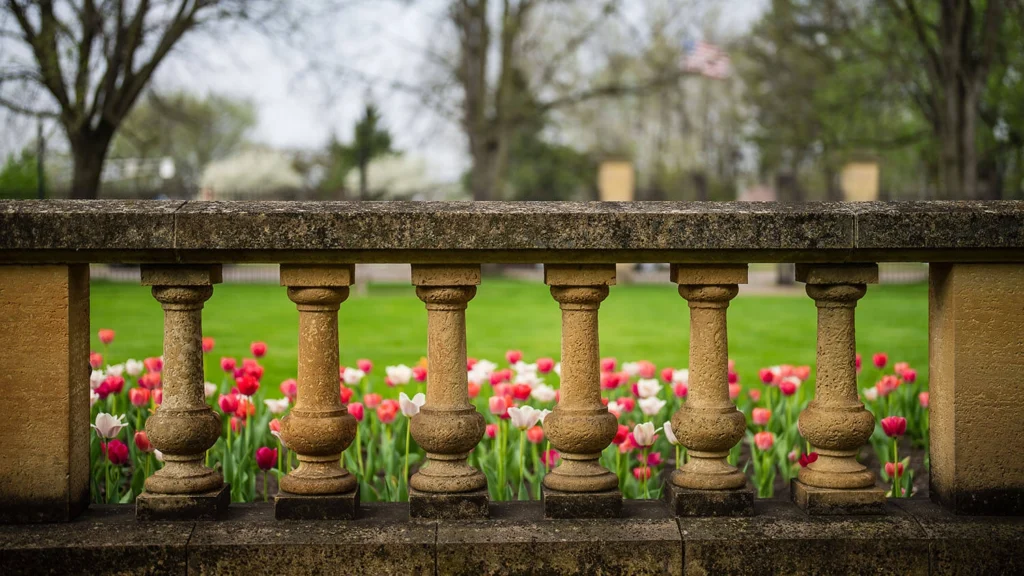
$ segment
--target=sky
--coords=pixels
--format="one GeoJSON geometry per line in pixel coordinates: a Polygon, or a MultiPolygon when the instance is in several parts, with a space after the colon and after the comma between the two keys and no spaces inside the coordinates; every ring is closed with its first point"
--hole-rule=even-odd
{"type": "MultiPolygon", "coordinates": [[[[389,86],[396,83],[417,84],[424,48],[436,45],[433,39],[446,0],[389,1],[362,2],[331,18],[313,19],[316,24],[305,23],[298,32],[267,35],[247,29],[218,30],[216,34],[205,33],[186,40],[157,71],[154,86],[159,90],[184,90],[202,94],[213,92],[252,100],[256,105],[260,121],[252,137],[256,142],[278,148],[314,149],[323,147],[333,134],[346,141],[369,93],[378,104],[387,126],[391,129],[396,149],[425,158],[430,174],[439,181],[455,181],[468,165],[462,132],[454,122],[427,112],[407,93],[389,86]]],[[[712,0],[719,12],[719,26],[728,32],[741,34],[761,13],[768,0],[712,0]]],[[[34,125],[21,123],[0,140],[0,153],[10,152],[22,139],[34,136],[34,125]]],[[[314,7],[321,0],[304,0],[314,7]]]]}

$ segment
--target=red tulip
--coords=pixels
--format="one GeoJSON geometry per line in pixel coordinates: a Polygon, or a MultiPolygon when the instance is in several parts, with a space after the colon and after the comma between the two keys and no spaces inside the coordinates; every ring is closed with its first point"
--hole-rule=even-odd
{"type": "Polygon", "coordinates": [[[94,369],[99,369],[103,363],[103,359],[102,355],[96,352],[90,352],[89,359],[90,366],[94,369]]]}
{"type": "Polygon", "coordinates": [[[228,372],[233,372],[236,367],[236,360],[231,357],[222,357],[220,360],[220,364],[223,371],[228,372]]]}
{"type": "Polygon", "coordinates": [[[687,397],[688,393],[688,388],[687,383],[679,382],[673,385],[673,391],[676,397],[683,398],[687,397]]]}
{"type": "Polygon", "coordinates": [[[772,448],[775,439],[773,433],[766,431],[755,433],[754,437],[754,441],[757,448],[764,451],[772,448]]]}
{"type": "Polygon", "coordinates": [[[735,384],[739,382],[739,376],[737,372],[733,370],[729,370],[727,378],[729,384],[735,384]]]}
{"type": "Polygon", "coordinates": [[[904,467],[903,463],[899,463],[895,465],[891,462],[887,462],[884,467],[886,475],[890,478],[892,478],[895,476],[902,477],[904,472],[904,467]]]}
{"type": "Polygon", "coordinates": [[[900,379],[894,375],[885,375],[876,385],[878,392],[881,396],[885,396],[894,391],[900,386],[900,379]]]}
{"type": "Polygon", "coordinates": [[[141,407],[147,405],[150,399],[150,391],[143,388],[133,388],[129,390],[128,396],[131,404],[137,407],[141,407]]]}
{"type": "Polygon", "coordinates": [[[364,417],[364,404],[357,402],[347,403],[347,409],[348,413],[352,415],[358,422],[362,421],[364,417]]]}
{"type": "Polygon", "coordinates": [[[652,452],[648,454],[647,461],[647,465],[652,467],[660,465],[661,461],[661,454],[658,452],[652,452]]]}
{"type": "Polygon", "coordinates": [[[512,387],[512,393],[514,398],[520,400],[525,400],[529,398],[532,390],[528,384],[523,383],[517,384],[512,387]]]}
{"type": "Polygon", "coordinates": [[[258,391],[260,384],[258,379],[249,374],[245,374],[239,378],[236,378],[235,382],[240,394],[247,396],[253,396],[258,391]]]}
{"type": "Polygon", "coordinates": [[[126,464],[129,458],[129,450],[126,444],[116,439],[109,442],[106,446],[105,452],[108,459],[112,464],[120,466],[126,464]]]}
{"type": "Polygon", "coordinates": [[[255,416],[256,410],[255,405],[247,398],[243,397],[238,399],[238,406],[235,412],[236,416],[242,419],[255,416]]]}
{"type": "Polygon", "coordinates": [[[146,369],[151,372],[161,372],[164,364],[163,359],[159,357],[152,357],[144,359],[143,363],[146,369]]]}
{"type": "Polygon", "coordinates": [[[468,371],[472,370],[474,366],[478,363],[478,359],[477,359],[473,357],[468,357],[467,360],[467,371],[468,371]]]}
{"type": "Polygon", "coordinates": [[[862,368],[862,357],[859,353],[855,355],[855,364],[856,370],[859,374],[862,368]]]}
{"type": "Polygon", "coordinates": [[[771,368],[763,368],[759,370],[759,377],[763,384],[772,384],[775,380],[775,375],[771,368]]]}
{"type": "Polygon", "coordinates": [[[602,389],[611,390],[617,388],[621,381],[618,373],[610,372],[602,372],[600,378],[600,385],[602,389]]]}
{"type": "Polygon", "coordinates": [[[882,419],[880,423],[885,434],[890,437],[896,437],[904,435],[906,431],[907,423],[906,419],[904,417],[896,416],[891,416],[882,419]]]}
{"type": "Polygon", "coordinates": [[[509,364],[515,364],[521,360],[523,356],[522,352],[518,350],[510,350],[506,352],[506,358],[509,364]]]}
{"type": "Polygon", "coordinates": [[[672,367],[665,367],[661,372],[661,379],[667,383],[672,381],[674,370],[672,367]]]}
{"type": "Polygon", "coordinates": [[[208,353],[212,351],[215,345],[215,340],[211,337],[202,337],[202,349],[204,353],[208,353]]]}
{"type": "Polygon", "coordinates": [[[810,464],[814,462],[818,459],[818,454],[815,452],[811,452],[808,454],[804,454],[799,457],[799,463],[801,467],[806,467],[810,464]]]}
{"type": "Polygon", "coordinates": [[[488,438],[493,439],[496,437],[499,428],[497,424],[488,424],[485,429],[485,434],[488,438]]]}
{"type": "Polygon", "coordinates": [[[930,399],[930,395],[928,391],[921,391],[918,396],[920,405],[925,408],[929,408],[930,399]]]}
{"type": "Polygon", "coordinates": [[[535,425],[526,431],[528,441],[534,444],[539,444],[543,441],[545,437],[543,427],[535,425]]]}
{"type": "Polygon", "coordinates": [[[392,399],[382,400],[382,402],[377,408],[377,415],[380,421],[385,424],[389,424],[394,421],[400,409],[399,403],[392,399]]]}
{"type": "Polygon", "coordinates": [[[911,368],[907,368],[907,369],[903,371],[901,376],[904,382],[908,383],[912,383],[916,381],[916,370],[911,368]]]}
{"type": "Polygon", "coordinates": [[[115,337],[115,331],[111,329],[100,329],[98,332],[98,337],[101,342],[105,345],[109,345],[113,341],[115,337]]]}
{"type": "Polygon", "coordinates": [[[552,449],[553,450],[548,450],[542,453],[541,459],[544,464],[548,467],[554,467],[560,457],[560,455],[557,451],[552,449]]]}
{"type": "Polygon", "coordinates": [[[797,389],[796,383],[791,380],[787,378],[782,380],[779,384],[779,389],[781,393],[785,396],[791,396],[796,393],[797,389]]]}
{"type": "Polygon", "coordinates": [[[351,389],[341,384],[340,389],[340,398],[342,403],[348,403],[353,395],[354,391],[351,389]]]}
{"type": "Polygon", "coordinates": [[[547,374],[553,370],[555,364],[553,359],[545,357],[546,358],[539,358],[536,363],[539,372],[543,374],[547,374]]]}
{"type": "Polygon", "coordinates": [[[297,394],[297,384],[296,380],[292,379],[287,379],[280,384],[279,388],[283,395],[289,399],[293,404],[297,394]]]}
{"type": "Polygon", "coordinates": [[[617,402],[618,402],[625,412],[631,412],[635,409],[636,405],[636,399],[629,397],[618,398],[617,402]]]}
{"type": "Polygon", "coordinates": [[[102,384],[106,386],[109,393],[118,394],[122,392],[125,381],[123,377],[110,374],[104,380],[102,384]]]}
{"type": "Polygon", "coordinates": [[[366,407],[371,410],[376,408],[381,405],[382,401],[381,395],[374,393],[368,393],[363,396],[363,401],[366,407]]]}
{"type": "Polygon", "coordinates": [[[412,375],[415,380],[419,382],[424,382],[427,378],[427,369],[421,366],[417,366],[412,368],[412,375]]]}
{"type": "Polygon", "coordinates": [[[161,387],[161,372],[148,372],[141,375],[138,381],[139,386],[150,390],[154,390],[161,387]]]}
{"type": "Polygon", "coordinates": [[[612,357],[602,358],[600,362],[601,372],[611,372],[615,371],[617,363],[616,359],[612,357]]]}
{"type": "Polygon", "coordinates": [[[138,450],[149,453],[153,451],[153,447],[149,440],[146,431],[137,431],[134,436],[134,442],[138,450]]]}
{"type": "Polygon", "coordinates": [[[228,395],[221,395],[218,400],[218,404],[223,413],[228,414],[234,413],[238,407],[238,399],[233,393],[228,395]]]}
{"type": "Polygon", "coordinates": [[[614,444],[619,445],[623,443],[627,438],[630,433],[629,427],[619,423],[616,434],[612,441],[614,444]]]}
{"type": "Polygon", "coordinates": [[[634,467],[633,472],[634,477],[638,480],[645,480],[651,478],[651,468],[646,466],[639,467],[634,467]]]}
{"type": "Polygon", "coordinates": [[[162,404],[163,389],[156,389],[152,391],[152,396],[154,404],[158,406],[162,404]]]}
{"type": "Polygon", "coordinates": [[[876,368],[881,369],[885,367],[888,361],[888,357],[886,353],[881,352],[873,355],[872,359],[874,364],[876,368]]]}
{"type": "Polygon", "coordinates": [[[250,350],[253,356],[257,358],[263,357],[267,351],[267,346],[265,342],[257,341],[250,344],[250,350]]]}
{"type": "Polygon", "coordinates": [[[271,469],[276,465],[278,457],[278,450],[265,447],[261,447],[256,450],[255,456],[258,467],[262,470],[266,471],[271,469]]]}
{"type": "Polygon", "coordinates": [[[481,390],[480,384],[473,382],[468,382],[467,388],[468,394],[470,398],[476,398],[479,394],[481,390]]]}

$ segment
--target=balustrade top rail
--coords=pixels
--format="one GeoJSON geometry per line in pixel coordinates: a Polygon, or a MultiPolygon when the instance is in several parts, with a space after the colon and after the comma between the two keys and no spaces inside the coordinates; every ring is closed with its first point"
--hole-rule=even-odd
{"type": "Polygon", "coordinates": [[[1018,261],[1024,258],[1024,201],[979,202],[953,201],[846,203],[657,202],[260,202],[62,200],[58,201],[0,201],[0,262],[273,262],[399,262],[403,263],[456,262],[742,262],[1018,261]]]}

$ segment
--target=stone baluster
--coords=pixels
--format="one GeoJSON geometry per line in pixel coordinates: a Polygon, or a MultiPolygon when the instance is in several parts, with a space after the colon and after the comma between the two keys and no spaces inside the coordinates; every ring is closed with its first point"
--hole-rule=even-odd
{"type": "Polygon", "coordinates": [[[411,421],[411,435],[426,452],[427,463],[410,479],[410,515],[422,518],[458,518],[487,517],[489,501],[486,476],[466,463],[468,455],[484,435],[485,421],[470,402],[468,391],[465,311],[468,303],[475,295],[480,279],[480,265],[413,265],[412,279],[417,295],[426,305],[428,320],[427,346],[428,352],[428,378],[426,388],[426,403],[411,421]]]}
{"type": "Polygon", "coordinates": [[[548,517],[614,517],[621,513],[622,500],[617,476],[601,465],[598,458],[615,436],[618,421],[601,402],[598,321],[599,305],[609,294],[609,286],[615,283],[615,265],[545,265],[545,281],[562,311],[561,379],[559,403],[545,421],[545,428],[552,445],[561,453],[561,463],[545,477],[543,494],[545,513],[548,517]]]}
{"type": "Polygon", "coordinates": [[[878,282],[878,270],[875,264],[852,264],[848,265],[797,265],[796,280],[806,283],[806,290],[817,306],[817,374],[815,384],[815,397],[799,417],[799,431],[810,443],[818,454],[817,460],[799,471],[798,479],[793,481],[792,496],[796,503],[811,514],[884,513],[885,498],[883,489],[875,487],[875,474],[857,461],[857,455],[872,433],[875,423],[873,415],[867,411],[858,396],[856,367],[855,314],[856,303],[866,292],[866,284],[878,282]]]}
{"type": "Polygon", "coordinates": [[[282,265],[280,271],[281,285],[287,286],[288,298],[296,303],[299,314],[298,366],[296,404],[281,421],[281,436],[288,448],[296,453],[300,465],[280,480],[280,492],[275,500],[275,516],[279,519],[350,519],[356,516],[359,504],[358,479],[339,464],[344,451],[355,438],[357,422],[347,411],[340,398],[338,327],[338,312],[340,305],[348,296],[354,273],[353,265],[282,265]]]}
{"type": "Polygon", "coordinates": [[[205,466],[203,461],[206,451],[214,445],[221,433],[221,420],[205,402],[202,344],[202,310],[205,302],[213,295],[213,285],[221,281],[221,269],[219,265],[207,266],[142,266],[142,284],[152,286],[153,297],[160,302],[164,311],[163,368],[163,401],[154,414],[147,420],[146,427],[151,444],[162,453],[166,465],[144,481],[145,491],[137,499],[137,516],[141,519],[214,519],[225,511],[230,501],[230,493],[220,473],[205,466]]]}
{"type": "Polygon", "coordinates": [[[688,462],[673,472],[666,494],[677,514],[683,516],[753,515],[753,491],[743,473],[727,461],[730,449],[743,438],[746,426],[745,418],[729,397],[728,371],[727,310],[730,300],[738,294],[738,285],[747,281],[747,265],[690,265],[676,264],[671,267],[671,279],[678,284],[679,294],[687,300],[690,311],[689,387],[687,400],[672,418],[672,428],[681,444],[688,449],[688,462]]]}

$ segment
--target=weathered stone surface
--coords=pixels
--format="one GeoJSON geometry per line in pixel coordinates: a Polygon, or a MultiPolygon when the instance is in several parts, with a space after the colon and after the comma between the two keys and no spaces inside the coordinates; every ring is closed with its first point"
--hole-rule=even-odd
{"type": "Polygon", "coordinates": [[[435,573],[435,556],[436,524],[432,522],[408,522],[405,504],[374,504],[363,506],[359,519],[350,521],[280,521],[274,519],[272,507],[266,504],[234,505],[227,519],[214,523],[198,523],[188,543],[188,569],[190,574],[306,574],[310,573],[365,576],[374,575],[431,575],[435,573]]]}
{"type": "Polygon", "coordinates": [[[913,515],[926,534],[930,542],[931,558],[931,575],[970,574],[1024,574],[1024,523],[1018,518],[972,517],[958,516],[933,504],[926,499],[893,499],[893,503],[901,509],[913,515]]]}
{"type": "Polygon", "coordinates": [[[447,575],[511,575],[520,574],[583,575],[598,574],[615,575],[680,574],[682,569],[682,545],[678,529],[661,503],[630,501],[623,509],[623,518],[601,520],[575,520],[543,519],[540,503],[505,503],[492,505],[491,519],[486,521],[439,522],[437,536],[437,573],[447,575]]]}
{"type": "Polygon", "coordinates": [[[824,285],[837,284],[876,284],[879,280],[878,265],[871,263],[856,263],[854,264],[797,264],[795,268],[795,279],[799,282],[824,285]]]}
{"type": "Polygon", "coordinates": [[[791,482],[791,493],[794,503],[810,515],[871,515],[884,514],[886,509],[886,502],[885,491],[877,487],[839,489],[821,488],[807,485],[794,478],[791,482]]]}
{"type": "Polygon", "coordinates": [[[88,506],[90,473],[89,464],[90,413],[89,394],[89,278],[87,265],[42,265],[38,266],[0,266],[0,333],[18,336],[5,338],[0,346],[0,405],[10,408],[12,421],[6,428],[0,447],[0,523],[68,521],[88,506]]]}
{"type": "Polygon", "coordinates": [[[226,261],[451,263],[508,262],[817,262],[909,260],[920,261],[1004,261],[1024,258],[1024,202],[831,203],[659,202],[614,203],[490,202],[133,202],[99,201],[0,201],[0,262],[222,262],[226,261]]]}
{"type": "Polygon", "coordinates": [[[623,500],[621,494],[617,489],[598,492],[565,492],[551,489],[544,486],[542,490],[544,517],[558,519],[601,519],[616,518],[622,515],[623,500]]]}
{"type": "Polygon", "coordinates": [[[1024,443],[1024,407],[1016,393],[1024,378],[1024,266],[989,264],[932,265],[930,270],[929,319],[930,449],[931,453],[930,496],[958,514],[979,515],[1024,515],[1024,460],[1021,456],[1021,447],[1024,443]]]}
{"type": "Polygon", "coordinates": [[[359,489],[358,484],[355,489],[348,493],[319,495],[304,495],[279,492],[274,501],[275,511],[275,519],[280,520],[350,520],[358,517],[359,507],[359,489]]]}
{"type": "Polygon", "coordinates": [[[489,511],[489,495],[486,489],[460,493],[435,493],[423,492],[413,489],[409,490],[409,513],[411,518],[445,520],[472,519],[483,519],[488,517],[489,511]]]}
{"type": "Polygon", "coordinates": [[[5,576],[51,574],[55,575],[138,574],[186,574],[186,547],[194,526],[193,522],[155,522],[139,523],[134,520],[132,505],[106,506],[93,506],[73,522],[22,526],[0,526],[0,570],[5,576]]]}
{"type": "Polygon", "coordinates": [[[144,521],[178,521],[215,520],[221,518],[227,513],[230,502],[230,484],[224,483],[220,489],[208,493],[192,494],[159,494],[144,492],[136,498],[136,519],[144,521]]]}
{"type": "Polygon", "coordinates": [[[749,516],[754,514],[754,489],[749,486],[740,489],[724,490],[702,490],[682,488],[667,481],[663,489],[664,497],[674,514],[678,516],[749,516]]]}
{"type": "Polygon", "coordinates": [[[790,503],[759,501],[755,504],[756,515],[749,517],[719,518],[679,518],[678,522],[684,542],[685,575],[721,574],[927,574],[929,570],[929,549],[925,533],[911,515],[893,506],[883,516],[825,517],[808,516],[790,503]]]}

